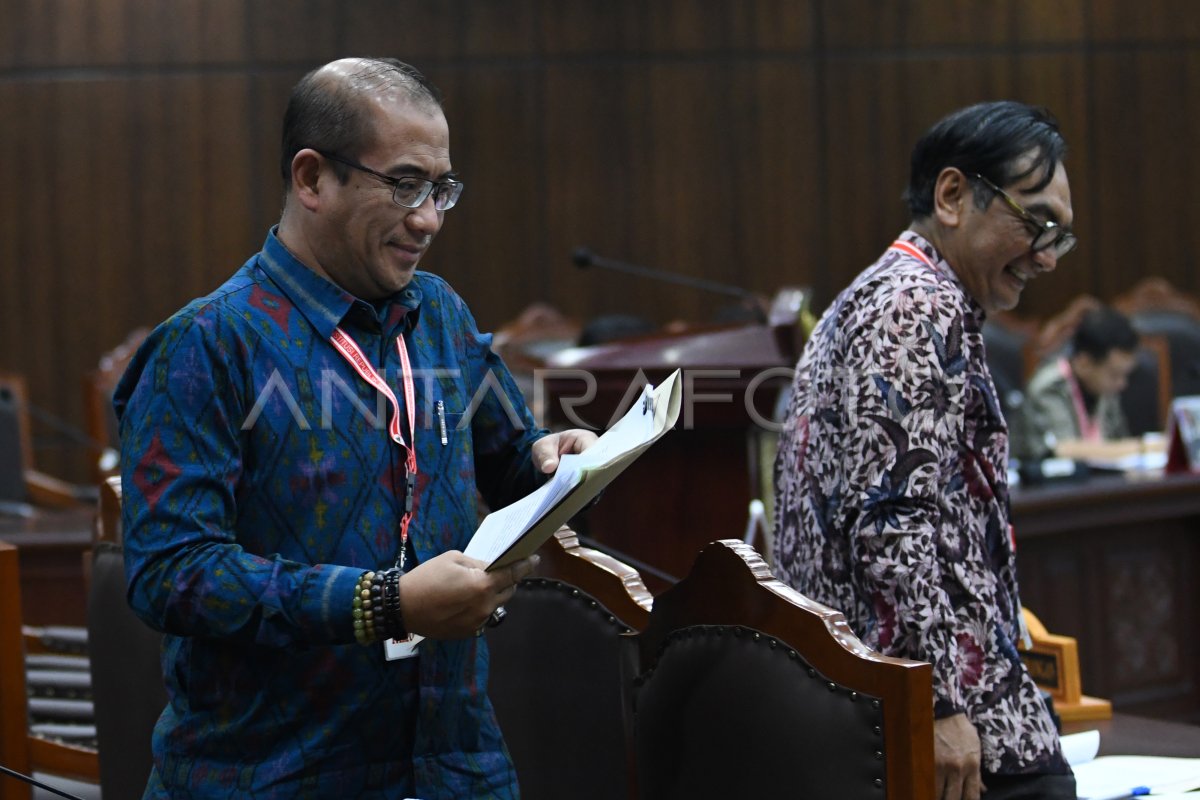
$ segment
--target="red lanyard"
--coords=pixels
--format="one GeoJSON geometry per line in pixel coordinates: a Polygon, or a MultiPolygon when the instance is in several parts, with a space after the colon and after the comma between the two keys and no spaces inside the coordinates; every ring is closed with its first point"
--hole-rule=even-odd
{"type": "Polygon", "coordinates": [[[930,267],[936,269],[935,265],[925,253],[907,241],[897,239],[892,244],[889,249],[905,253],[921,261],[930,267]]]}
{"type": "Polygon", "coordinates": [[[415,450],[415,390],[411,367],[405,343],[402,335],[395,338],[403,372],[404,392],[409,432],[408,445],[404,440],[400,425],[400,411],[397,399],[392,390],[367,359],[357,344],[339,327],[334,329],[330,342],[363,379],[388,398],[393,410],[389,423],[389,434],[392,440],[402,447],[406,454],[406,483],[404,513],[400,523],[401,548],[396,565],[403,569],[409,525],[412,520],[417,469],[415,450]]]}
{"type": "Polygon", "coordinates": [[[1101,437],[1099,427],[1095,420],[1089,415],[1078,383],[1066,358],[1059,358],[1058,367],[1066,382],[1069,389],[1077,420],[1081,439],[1088,441],[1100,441],[1101,437]]]}

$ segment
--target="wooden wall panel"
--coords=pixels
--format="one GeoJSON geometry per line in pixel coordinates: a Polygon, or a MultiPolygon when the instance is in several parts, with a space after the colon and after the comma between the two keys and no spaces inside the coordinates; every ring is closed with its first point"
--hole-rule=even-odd
{"type": "MultiPolygon", "coordinates": [[[[1012,96],[1013,66],[1011,59],[999,57],[948,58],[903,61],[852,59],[831,64],[826,81],[827,130],[838,132],[829,136],[826,154],[828,174],[830,291],[836,293],[853,275],[874,261],[910,219],[901,197],[908,180],[909,155],[914,142],[924,130],[954,108],[982,101],[1012,96]]],[[[822,291],[820,299],[831,301],[831,294],[822,291]]]]}
{"type": "Polygon", "coordinates": [[[870,0],[840,0],[822,4],[822,22],[829,49],[867,48],[888,61],[898,57],[901,51],[932,47],[957,49],[968,48],[975,52],[986,49],[1081,41],[1086,33],[1085,0],[1015,0],[998,4],[989,0],[952,0],[948,2],[897,2],[881,3],[870,0]]]}
{"type": "Polygon", "coordinates": [[[432,62],[479,58],[509,57],[526,58],[535,50],[538,32],[536,25],[537,5],[534,0],[443,0],[435,4],[413,0],[365,0],[339,6],[345,9],[344,53],[371,55],[392,55],[415,63],[424,69],[432,69],[432,62]]]}
{"type": "Polygon", "coordinates": [[[251,0],[245,3],[245,14],[248,20],[249,51],[259,64],[300,63],[311,67],[340,56],[340,36],[343,10],[351,5],[334,0],[251,0]]]}
{"type": "Polygon", "coordinates": [[[244,0],[174,0],[164,3],[141,0],[106,0],[102,3],[84,0],[85,4],[95,7],[112,6],[111,12],[98,14],[97,24],[103,26],[125,27],[127,31],[123,56],[131,64],[154,66],[161,64],[180,65],[224,65],[242,63],[247,51],[247,9],[244,0]]]}
{"type": "Polygon", "coordinates": [[[760,0],[750,3],[730,3],[723,0],[665,0],[653,3],[596,3],[588,0],[542,3],[545,36],[543,45],[546,53],[552,55],[573,54],[611,58],[615,56],[717,52],[743,49],[784,50],[791,51],[812,46],[814,2],[810,0],[760,0]]]}
{"type": "Polygon", "coordinates": [[[444,277],[466,298],[482,327],[491,330],[507,321],[526,305],[539,299],[547,265],[543,255],[545,196],[540,164],[544,150],[540,137],[540,95],[536,73],[524,68],[472,67],[438,70],[432,76],[447,97],[446,111],[450,127],[452,164],[464,180],[464,192],[458,206],[446,213],[442,230],[421,266],[444,277]]]}
{"type": "Polygon", "coordinates": [[[227,63],[241,60],[245,54],[246,38],[244,0],[174,0],[164,3],[135,0],[6,0],[0,7],[0,17],[5,23],[0,29],[0,64],[10,67],[72,67],[91,66],[126,67],[139,65],[227,63]]]}
{"type": "Polygon", "coordinates": [[[911,143],[936,118],[965,103],[1005,96],[1046,104],[1060,117],[1072,148],[1068,162],[1081,247],[1030,290],[1020,312],[1048,315],[1081,291],[1111,296],[1144,275],[1162,274],[1184,290],[1198,294],[1196,172],[1189,145],[1197,139],[1200,15],[1191,0],[1019,0],[1000,4],[979,0],[840,0],[662,0],[454,0],[438,3],[314,0],[0,0],[0,164],[9,178],[0,190],[1,368],[27,373],[35,400],[66,419],[78,418],[77,377],[136,325],[152,323],[218,283],[257,248],[279,212],[278,139],[287,90],[303,72],[339,54],[393,54],[415,62],[446,91],[454,159],[469,187],[426,262],[464,291],[485,327],[497,326],[537,299],[578,317],[628,310],[658,320],[711,318],[723,299],[573,268],[571,248],[584,243],[605,255],[771,292],[784,283],[809,283],[822,306],[908,222],[901,200],[911,143]]]}
{"type": "Polygon", "coordinates": [[[260,69],[252,78],[250,84],[250,103],[245,128],[249,133],[246,143],[249,153],[248,189],[255,199],[251,206],[249,228],[255,234],[254,249],[258,249],[265,237],[268,229],[277,223],[282,209],[283,185],[280,171],[282,120],[291,88],[313,65],[303,64],[291,68],[281,67],[260,69]]]}
{"type": "Polygon", "coordinates": [[[1092,20],[1092,38],[1098,42],[1116,42],[1120,41],[1138,43],[1189,42],[1194,46],[1200,38],[1200,11],[1191,0],[1156,0],[1152,3],[1131,3],[1124,0],[1094,0],[1090,3],[1092,20]]]}
{"type": "Polygon", "coordinates": [[[1109,91],[1096,91],[1093,118],[1094,156],[1090,173],[1095,186],[1095,219],[1088,226],[1097,266],[1092,284],[1106,296],[1123,291],[1146,275],[1159,275],[1195,293],[1198,284],[1197,253],[1200,248],[1200,233],[1195,196],[1200,167],[1195,158],[1195,142],[1200,139],[1200,50],[1151,50],[1132,53],[1097,53],[1094,60],[1094,85],[1109,91]]]}
{"type": "Polygon", "coordinates": [[[1095,230],[1095,201],[1089,166],[1092,162],[1091,143],[1092,120],[1089,113],[1087,72],[1084,60],[1074,53],[1051,52],[1014,59],[1013,87],[1011,96],[1022,101],[1047,107],[1056,116],[1068,145],[1066,167],[1070,184],[1074,219],[1073,226],[1082,239],[1077,249],[1061,261],[1053,273],[1039,276],[1023,293],[1017,313],[1023,316],[1041,318],[1052,316],[1062,309],[1066,300],[1088,292],[1110,297],[1112,293],[1099,287],[1093,279],[1098,261],[1098,251],[1091,233],[1095,230]]]}
{"type": "Polygon", "coordinates": [[[5,140],[20,156],[12,173],[23,190],[18,197],[6,200],[2,209],[17,246],[7,248],[4,276],[6,305],[4,317],[17,332],[6,344],[25,343],[12,352],[12,367],[28,375],[31,401],[70,421],[82,421],[80,378],[106,350],[118,344],[133,327],[157,323],[188,300],[206,292],[242,262],[260,234],[249,234],[245,177],[249,170],[244,124],[248,109],[245,79],[235,76],[169,77],[107,81],[58,81],[6,85],[6,97],[37,129],[5,126],[5,140]]]}
{"type": "Polygon", "coordinates": [[[546,118],[547,197],[561,199],[546,208],[549,274],[545,294],[552,303],[569,304],[587,297],[591,313],[634,313],[662,323],[674,318],[704,321],[730,302],[724,297],[596,270],[577,272],[569,264],[575,246],[586,245],[606,256],[770,293],[777,284],[775,253],[782,242],[788,247],[787,278],[793,283],[821,259],[812,251],[819,238],[812,209],[819,207],[820,186],[805,157],[773,158],[779,151],[816,153],[815,105],[810,71],[793,64],[719,65],[667,62],[618,69],[560,66],[547,77],[546,106],[556,111],[546,118]]]}

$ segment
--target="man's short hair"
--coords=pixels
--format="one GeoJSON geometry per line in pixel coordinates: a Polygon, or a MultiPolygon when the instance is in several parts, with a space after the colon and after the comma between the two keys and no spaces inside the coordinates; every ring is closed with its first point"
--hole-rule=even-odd
{"type": "MultiPolygon", "coordinates": [[[[997,101],[974,105],[955,111],[938,122],[919,138],[912,152],[909,184],[903,195],[914,220],[925,218],[933,212],[933,196],[938,175],[946,168],[955,167],[968,176],[979,174],[1003,188],[1040,170],[1043,177],[1029,190],[1038,192],[1052,181],[1057,165],[1065,158],[1066,144],[1056,120],[1048,110],[1014,101],[997,101]],[[1033,153],[1033,162],[1017,173],[1017,163],[1023,156],[1033,153]]],[[[985,208],[992,193],[980,193],[977,186],[976,201],[985,208]]]]}
{"type": "MultiPolygon", "coordinates": [[[[361,69],[344,80],[331,80],[318,68],[309,72],[293,87],[284,116],[280,167],[285,193],[290,188],[292,160],[301,149],[310,148],[347,158],[355,159],[374,134],[363,98],[373,90],[400,88],[407,91],[413,101],[441,110],[441,93],[428,78],[413,66],[393,58],[364,58],[361,69]]],[[[345,181],[349,168],[335,161],[334,168],[340,180],[345,181]]]]}
{"type": "Polygon", "coordinates": [[[1103,362],[1113,350],[1135,352],[1139,343],[1139,337],[1128,318],[1111,307],[1105,306],[1088,311],[1084,316],[1074,334],[1072,345],[1073,354],[1087,354],[1096,362],[1103,362]]]}

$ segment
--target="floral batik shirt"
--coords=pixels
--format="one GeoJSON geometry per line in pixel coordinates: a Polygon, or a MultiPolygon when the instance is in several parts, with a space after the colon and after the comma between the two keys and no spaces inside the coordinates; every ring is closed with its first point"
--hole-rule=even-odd
{"type": "Polygon", "coordinates": [[[1052,721],[1017,652],[1021,622],[1006,474],[1008,432],[985,361],[981,329],[984,313],[932,245],[909,230],[873,265],[857,277],[824,314],[800,358],[775,467],[777,572],[803,594],[841,611],[865,644],[884,654],[932,663],[936,718],[965,712],[981,736],[983,770],[1000,774],[1068,772],[1052,721]]]}

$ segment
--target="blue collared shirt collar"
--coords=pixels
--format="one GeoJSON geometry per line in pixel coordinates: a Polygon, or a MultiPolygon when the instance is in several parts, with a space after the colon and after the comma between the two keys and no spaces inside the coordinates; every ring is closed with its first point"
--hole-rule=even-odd
{"type": "Polygon", "coordinates": [[[359,299],[303,264],[282,244],[277,235],[277,227],[273,227],[268,233],[258,260],[259,265],[323,338],[330,338],[333,332],[353,310],[361,320],[365,317],[375,319],[384,333],[390,333],[403,324],[406,331],[415,327],[419,317],[419,309],[422,297],[420,271],[409,285],[392,296],[381,311],[371,304],[359,299]]]}

